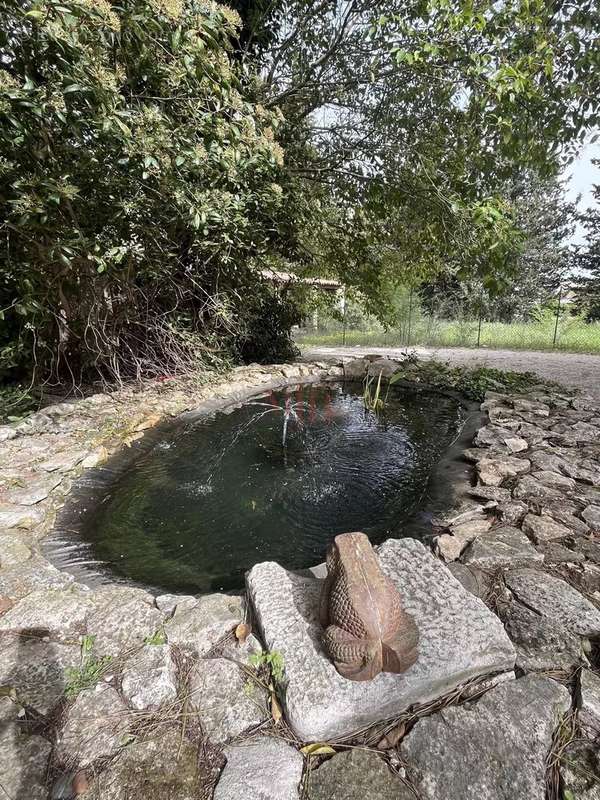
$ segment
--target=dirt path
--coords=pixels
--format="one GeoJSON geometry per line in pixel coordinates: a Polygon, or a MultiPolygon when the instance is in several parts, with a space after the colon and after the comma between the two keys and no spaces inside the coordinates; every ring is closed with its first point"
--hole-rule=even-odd
{"type": "MultiPolygon", "coordinates": [[[[600,396],[600,355],[524,351],[472,349],[466,348],[428,348],[416,347],[408,349],[423,358],[433,358],[454,364],[474,366],[481,365],[505,370],[526,371],[534,371],[542,377],[568,386],[577,388],[595,396],[600,396]]],[[[315,359],[324,359],[343,356],[359,356],[369,353],[375,353],[398,357],[406,352],[406,348],[376,347],[365,346],[337,347],[314,346],[303,349],[303,357],[315,359]]]]}

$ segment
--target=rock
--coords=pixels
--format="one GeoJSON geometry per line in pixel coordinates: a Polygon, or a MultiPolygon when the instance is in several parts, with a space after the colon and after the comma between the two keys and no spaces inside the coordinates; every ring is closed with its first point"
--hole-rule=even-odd
{"type": "Polygon", "coordinates": [[[600,800],[600,753],[597,746],[589,742],[575,740],[566,746],[561,755],[560,771],[561,775],[564,800],[600,800]]]}
{"type": "Polygon", "coordinates": [[[575,516],[577,510],[575,506],[567,502],[564,497],[559,501],[551,501],[542,503],[540,507],[542,514],[549,516],[564,525],[572,531],[579,534],[584,535],[589,534],[590,530],[587,524],[582,520],[575,516]]]}
{"type": "Polygon", "coordinates": [[[14,566],[28,560],[31,556],[31,551],[18,536],[13,533],[4,534],[0,533],[0,567],[14,566]]]}
{"type": "Polygon", "coordinates": [[[322,630],[318,622],[318,607],[321,582],[314,578],[288,572],[272,561],[256,565],[247,576],[247,586],[267,648],[282,653],[285,669],[285,706],[288,722],[302,740],[323,740],[351,733],[372,722],[398,715],[412,705],[439,697],[470,678],[496,671],[511,670],[514,662],[514,651],[498,618],[462,587],[443,564],[414,539],[387,540],[378,550],[381,566],[400,591],[406,611],[413,616],[420,632],[419,655],[415,664],[401,676],[383,672],[370,682],[352,682],[340,677],[321,647],[322,630]]]}
{"type": "Polygon", "coordinates": [[[58,745],[59,758],[70,763],[83,767],[100,758],[112,756],[127,742],[133,717],[114,688],[105,683],[101,683],[93,689],[82,691],[69,711],[58,745]]]}
{"type": "Polygon", "coordinates": [[[589,505],[582,511],[582,517],[593,531],[600,534],[600,506],[593,505],[589,505]]]}
{"type": "Polygon", "coordinates": [[[579,564],[571,562],[559,565],[556,570],[560,575],[579,591],[585,594],[593,595],[597,592],[600,593],[600,566],[596,564],[580,563],[579,564]]]}
{"type": "Polygon", "coordinates": [[[172,616],[178,606],[179,606],[180,611],[191,608],[198,604],[198,598],[190,595],[165,594],[155,597],[155,605],[167,616],[172,616]]]}
{"type": "Polygon", "coordinates": [[[527,459],[508,456],[493,457],[480,460],[477,465],[477,469],[480,481],[485,485],[498,486],[508,477],[513,477],[523,472],[527,472],[530,467],[530,463],[527,459]]]}
{"type": "Polygon", "coordinates": [[[357,749],[352,749],[337,754],[325,762],[318,769],[310,771],[307,795],[308,800],[384,800],[415,800],[414,792],[396,775],[392,773],[382,758],[374,752],[357,749]]]}
{"type": "Polygon", "coordinates": [[[490,579],[485,573],[478,569],[470,567],[460,562],[456,561],[448,564],[447,567],[453,575],[463,586],[468,591],[476,597],[484,598],[487,593],[490,583],[490,579]]]}
{"type": "Polygon", "coordinates": [[[169,643],[178,645],[191,651],[197,656],[205,655],[221,639],[233,630],[244,617],[241,597],[220,594],[204,595],[197,599],[194,606],[177,607],[173,616],[165,625],[165,630],[169,643]]]}
{"type": "Polygon", "coordinates": [[[363,380],[366,374],[367,366],[368,363],[365,359],[361,358],[359,359],[353,359],[344,363],[343,366],[344,378],[348,380],[363,380]]]}
{"type": "Polygon", "coordinates": [[[52,747],[50,742],[37,735],[29,737],[19,722],[13,722],[6,724],[0,724],[0,785],[3,797],[12,800],[46,800],[48,796],[48,788],[46,784],[46,777],[49,757],[52,747]]]}
{"type": "Polygon", "coordinates": [[[141,646],[147,638],[153,636],[164,624],[164,615],[153,604],[153,597],[143,590],[129,587],[113,586],[95,591],[92,596],[93,607],[87,619],[88,632],[95,636],[94,651],[97,656],[108,655],[117,655],[123,651],[141,646]]]}
{"type": "Polygon", "coordinates": [[[16,431],[12,426],[8,425],[0,425],[0,442],[2,442],[14,439],[17,435],[16,431]]]}
{"type": "Polygon", "coordinates": [[[33,555],[27,561],[4,568],[0,572],[0,595],[4,595],[16,600],[23,598],[32,592],[38,590],[53,590],[68,589],[74,585],[73,576],[59,570],[54,567],[41,557],[33,555]]]}
{"type": "Polygon", "coordinates": [[[279,739],[263,737],[256,737],[242,744],[225,748],[227,762],[214,793],[214,800],[282,800],[299,800],[299,786],[303,769],[303,757],[297,750],[279,739]]]}
{"type": "Polygon", "coordinates": [[[531,475],[525,475],[520,477],[513,492],[513,498],[517,499],[534,500],[563,500],[563,492],[549,487],[543,484],[531,475]]]}
{"type": "Polygon", "coordinates": [[[579,563],[585,561],[585,557],[582,553],[554,543],[550,543],[543,546],[541,550],[544,555],[544,564],[579,563]]]}
{"type": "Polygon", "coordinates": [[[507,437],[510,438],[514,436],[514,432],[508,429],[497,425],[489,424],[479,429],[474,438],[473,443],[476,447],[491,448],[498,445],[503,445],[507,437]]]}
{"type": "Polygon", "coordinates": [[[145,741],[136,741],[127,745],[105,770],[98,775],[85,795],[85,800],[195,800],[200,796],[198,782],[198,747],[185,738],[177,728],[161,729],[160,735],[145,741]]]}
{"type": "Polygon", "coordinates": [[[470,496],[490,501],[495,501],[499,503],[508,503],[511,499],[511,494],[509,490],[501,487],[489,486],[479,485],[469,488],[468,493],[470,496]]]}
{"type": "Polygon", "coordinates": [[[542,470],[531,474],[539,483],[552,489],[566,492],[570,492],[574,490],[576,485],[573,479],[563,475],[559,475],[558,473],[546,470],[542,470]]]}
{"type": "Polygon", "coordinates": [[[557,718],[570,708],[570,695],[563,686],[546,678],[527,676],[501,684],[490,691],[474,704],[448,708],[418,722],[403,743],[402,754],[408,765],[408,771],[422,800],[457,800],[461,798],[481,798],[487,800],[544,800],[546,788],[546,758],[551,745],[557,718]]]}
{"type": "Polygon", "coordinates": [[[53,490],[64,480],[62,475],[49,474],[27,479],[25,486],[16,486],[3,492],[2,497],[3,502],[12,505],[30,506],[35,505],[48,497],[53,490]]]}
{"type": "Polygon", "coordinates": [[[600,610],[593,605],[577,591],[564,581],[546,573],[531,569],[521,569],[507,573],[505,580],[509,588],[517,598],[521,602],[544,617],[551,619],[577,634],[584,636],[594,636],[600,634],[600,610]]]}
{"type": "Polygon", "coordinates": [[[367,371],[368,375],[378,380],[380,374],[383,379],[388,379],[400,370],[400,363],[394,360],[386,358],[379,358],[369,363],[367,371]]]}
{"type": "Polygon", "coordinates": [[[563,539],[571,535],[571,531],[567,528],[559,523],[555,522],[552,518],[544,515],[538,516],[533,514],[529,514],[524,518],[522,528],[529,535],[536,544],[552,541],[559,539],[563,539]]]}
{"type": "Polygon", "coordinates": [[[486,570],[513,568],[543,562],[543,555],[536,550],[525,535],[519,529],[508,526],[501,526],[493,529],[473,542],[463,560],[467,565],[486,570]]]}
{"type": "Polygon", "coordinates": [[[157,710],[163,705],[174,702],[177,697],[177,678],[176,669],[171,657],[171,650],[169,645],[147,645],[126,662],[122,676],[122,693],[127,702],[137,710],[157,710]]]}
{"type": "Polygon", "coordinates": [[[523,421],[518,427],[518,431],[522,438],[524,438],[529,442],[530,446],[541,443],[542,441],[550,436],[550,432],[545,430],[534,424],[523,421]]]}
{"type": "Polygon", "coordinates": [[[590,562],[600,565],[600,541],[579,538],[575,540],[575,546],[580,553],[590,562]]]}
{"type": "Polygon", "coordinates": [[[90,593],[75,587],[65,589],[55,589],[32,591],[0,618],[0,632],[5,631],[16,633],[32,630],[39,631],[38,635],[45,635],[60,638],[68,638],[85,632],[85,619],[91,606],[90,593]]]}
{"type": "Polygon", "coordinates": [[[443,534],[435,538],[437,552],[448,562],[458,559],[461,554],[468,544],[473,541],[476,537],[488,531],[493,522],[493,519],[481,516],[481,511],[479,517],[454,524],[450,528],[452,534],[443,534]]]}
{"type": "Polygon", "coordinates": [[[31,530],[41,523],[44,519],[44,511],[40,508],[36,508],[6,504],[2,503],[0,506],[0,528],[4,528],[8,529],[19,528],[27,530],[31,530]]]}
{"type": "Polygon", "coordinates": [[[39,464],[38,467],[47,472],[52,472],[56,471],[63,472],[68,472],[72,470],[87,457],[88,452],[84,450],[77,450],[73,451],[68,450],[57,454],[39,464]]]}
{"type": "Polygon", "coordinates": [[[517,602],[511,602],[502,614],[506,630],[517,650],[516,666],[524,672],[563,670],[570,672],[582,662],[582,649],[579,637],[571,633],[560,624],[549,618],[545,618],[517,602]]]}
{"type": "Polygon", "coordinates": [[[497,514],[499,519],[504,525],[513,526],[519,526],[526,515],[528,511],[528,506],[520,501],[513,501],[500,504],[497,508],[497,514]]]}
{"type": "Polygon", "coordinates": [[[518,437],[508,437],[504,440],[508,450],[512,453],[516,453],[521,452],[527,450],[529,445],[525,439],[518,437]]]}
{"type": "Polygon", "coordinates": [[[578,713],[579,723],[592,740],[600,735],[600,675],[584,668],[580,674],[578,706],[578,713]]]}
{"type": "Polygon", "coordinates": [[[550,414],[550,409],[548,405],[538,402],[534,402],[524,399],[515,399],[513,402],[513,408],[519,412],[529,412],[537,416],[544,417],[548,417],[550,414]]]}
{"type": "Polygon", "coordinates": [[[189,706],[191,713],[196,714],[204,732],[214,744],[221,744],[262,723],[268,718],[266,692],[241,671],[235,663],[225,658],[200,659],[190,674],[189,693],[189,706]]]}
{"type": "Polygon", "coordinates": [[[14,688],[20,703],[32,707],[41,714],[48,714],[63,695],[67,679],[66,670],[80,665],[80,648],[78,644],[59,644],[40,637],[34,636],[30,633],[20,637],[8,634],[0,635],[0,686],[9,686],[14,688]]]}

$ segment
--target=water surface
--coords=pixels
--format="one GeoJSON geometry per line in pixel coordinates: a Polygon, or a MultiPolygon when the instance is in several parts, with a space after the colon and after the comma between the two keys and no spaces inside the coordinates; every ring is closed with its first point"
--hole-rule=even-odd
{"type": "Polygon", "coordinates": [[[322,562],[329,541],[338,533],[362,529],[375,544],[391,536],[402,536],[423,510],[433,469],[455,436],[461,415],[458,401],[439,394],[419,393],[395,388],[390,391],[382,414],[365,410],[360,386],[306,387],[260,397],[231,412],[181,425],[164,436],[127,471],[85,523],[82,535],[93,545],[94,556],[125,577],[168,590],[202,592],[241,589],[244,572],[259,561],[274,560],[290,568],[302,568],[322,562]]]}

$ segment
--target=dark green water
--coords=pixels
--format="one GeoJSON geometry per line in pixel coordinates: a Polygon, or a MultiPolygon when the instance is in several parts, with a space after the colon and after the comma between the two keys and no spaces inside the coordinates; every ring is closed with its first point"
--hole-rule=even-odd
{"type": "Polygon", "coordinates": [[[401,536],[406,523],[414,519],[425,504],[430,473],[455,436],[460,415],[458,402],[438,394],[414,393],[398,389],[390,393],[383,415],[365,411],[360,388],[330,386],[275,393],[251,402],[230,413],[182,425],[160,441],[130,468],[87,522],[83,535],[93,546],[95,556],[126,577],[163,589],[203,592],[241,588],[244,572],[260,560],[275,560],[292,569],[311,566],[322,561],[328,544],[337,533],[359,530],[366,532],[374,543],[391,536],[401,536]],[[282,444],[287,415],[286,443],[282,444]]]}

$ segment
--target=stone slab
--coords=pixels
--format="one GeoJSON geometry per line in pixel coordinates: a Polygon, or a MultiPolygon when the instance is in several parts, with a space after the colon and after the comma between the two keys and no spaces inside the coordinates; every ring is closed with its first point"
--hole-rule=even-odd
{"type": "Polygon", "coordinates": [[[148,645],[127,660],[122,673],[122,694],[130,705],[138,711],[155,710],[166,704],[173,703],[177,696],[177,678],[176,667],[171,655],[171,649],[169,645],[148,645]]]}
{"type": "Polygon", "coordinates": [[[587,730],[592,738],[600,737],[600,675],[589,670],[583,669],[580,675],[579,698],[579,719],[581,726],[587,730]]]}
{"type": "Polygon", "coordinates": [[[313,578],[290,573],[274,562],[266,562],[255,566],[247,576],[247,586],[267,648],[281,652],[285,667],[285,709],[288,721],[298,736],[305,740],[330,739],[352,733],[370,723],[400,714],[413,704],[427,702],[444,694],[471,678],[498,671],[513,670],[515,651],[499,619],[477,598],[470,594],[422,544],[412,539],[387,541],[378,551],[382,568],[400,591],[406,611],[413,615],[420,632],[419,655],[415,664],[402,675],[380,674],[372,681],[361,683],[343,679],[323,651],[321,644],[322,629],[318,621],[318,604],[321,582],[313,578]]]}
{"type": "Polygon", "coordinates": [[[143,644],[145,639],[151,636],[161,629],[164,622],[164,614],[154,606],[154,597],[143,590],[131,587],[111,586],[94,592],[91,599],[92,609],[87,619],[88,632],[95,636],[94,645],[94,653],[98,656],[108,655],[115,656],[129,649],[136,648],[143,644]]]}
{"type": "Polygon", "coordinates": [[[299,786],[303,769],[303,757],[297,750],[279,739],[263,737],[257,737],[237,746],[226,747],[224,752],[227,762],[214,793],[214,800],[272,800],[299,800],[299,786]]]}
{"type": "Polygon", "coordinates": [[[502,616],[506,630],[517,650],[517,667],[524,672],[563,670],[569,673],[582,663],[583,655],[580,637],[572,633],[553,619],[542,616],[517,602],[511,602],[503,612],[502,616]]]}
{"type": "Polygon", "coordinates": [[[543,562],[543,555],[535,549],[525,534],[515,527],[507,526],[500,526],[491,530],[474,541],[463,557],[464,562],[470,566],[476,567],[484,570],[491,570],[530,565],[543,562]]]}
{"type": "Polygon", "coordinates": [[[379,800],[415,800],[415,794],[396,774],[392,773],[382,757],[375,752],[363,750],[357,748],[341,752],[325,762],[318,769],[310,771],[307,793],[308,800],[379,800]]]}
{"type": "Polygon", "coordinates": [[[176,604],[173,615],[165,624],[165,631],[169,643],[177,645],[191,652],[196,656],[202,656],[209,652],[218,641],[234,630],[245,617],[241,597],[222,594],[210,594],[196,599],[193,604],[188,598],[176,604]]]}
{"type": "Polygon", "coordinates": [[[549,679],[535,676],[526,677],[499,685],[486,694],[475,704],[449,708],[418,722],[403,743],[402,753],[421,800],[455,800],[473,798],[480,800],[544,800],[546,789],[546,760],[559,716],[570,709],[570,695],[566,688],[549,679]]]}
{"type": "Polygon", "coordinates": [[[48,790],[46,779],[49,757],[52,747],[50,742],[39,736],[29,736],[22,732],[18,723],[4,725],[0,725],[0,796],[12,800],[47,800],[48,790]]]}
{"type": "Polygon", "coordinates": [[[600,610],[567,583],[559,578],[534,569],[521,569],[509,572],[506,576],[507,586],[516,596],[519,601],[544,617],[552,619],[574,633],[585,636],[595,636],[600,634],[600,610]]]}

